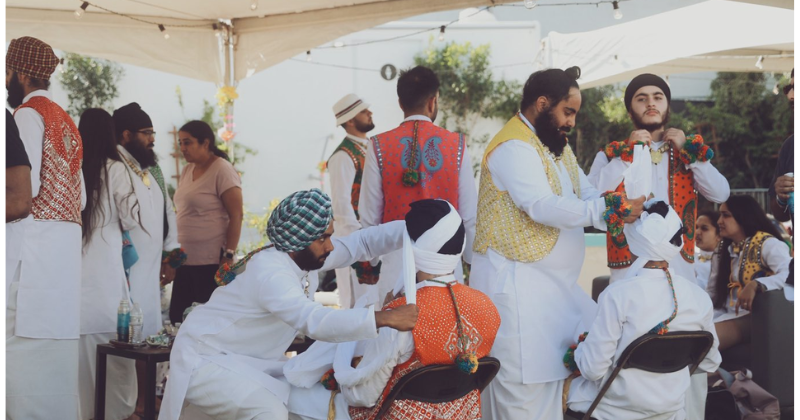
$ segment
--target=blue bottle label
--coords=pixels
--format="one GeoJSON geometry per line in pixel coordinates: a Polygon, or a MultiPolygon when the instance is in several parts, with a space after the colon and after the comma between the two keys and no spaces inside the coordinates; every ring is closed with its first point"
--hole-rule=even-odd
{"type": "Polygon", "coordinates": [[[128,342],[129,340],[130,313],[118,313],[117,328],[117,341],[124,342],[128,342]]]}

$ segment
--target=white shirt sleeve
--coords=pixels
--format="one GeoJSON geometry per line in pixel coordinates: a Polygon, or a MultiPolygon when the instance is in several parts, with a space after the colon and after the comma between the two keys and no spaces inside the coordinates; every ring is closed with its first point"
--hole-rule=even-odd
{"type": "Polygon", "coordinates": [[[792,258],[790,254],[788,246],[784,242],[779,239],[773,237],[765,240],[762,246],[762,258],[765,263],[775,274],[770,276],[763,277],[755,279],[765,286],[769,290],[783,289],[786,280],[788,276],[789,270],[788,266],[792,258]]]}
{"type": "Polygon", "coordinates": [[[403,233],[405,229],[405,221],[394,221],[359,230],[347,236],[331,238],[334,249],[327,258],[321,270],[323,271],[347,267],[357,261],[367,261],[401,248],[403,243],[403,233]]]}
{"type": "Polygon", "coordinates": [[[362,177],[362,183],[359,204],[359,214],[362,227],[378,226],[382,221],[383,215],[384,198],[382,188],[382,179],[375,152],[371,139],[368,144],[365,162],[365,166],[362,177]]]}
{"type": "Polygon", "coordinates": [[[601,215],[605,209],[605,201],[600,198],[584,201],[578,198],[557,196],[551,191],[541,159],[535,149],[528,144],[518,140],[512,140],[502,144],[493,151],[488,160],[488,164],[494,183],[499,190],[508,192],[518,208],[525,212],[536,222],[562,229],[569,229],[590,226],[605,230],[607,226],[601,215]]]}
{"type": "Polygon", "coordinates": [[[328,170],[330,178],[331,194],[333,213],[338,230],[335,232],[337,236],[345,236],[361,228],[361,226],[356,216],[351,200],[351,193],[356,171],[355,165],[349,155],[346,152],[340,151],[333,154],[328,162],[328,170]]]}
{"type": "Polygon", "coordinates": [[[630,164],[630,163],[624,161],[618,157],[615,157],[608,162],[600,171],[597,184],[597,189],[604,192],[607,191],[614,191],[624,179],[623,174],[624,172],[630,164]]]}
{"type": "MultiPolygon", "coordinates": [[[[579,170],[580,191],[581,195],[581,200],[585,201],[600,198],[605,191],[601,191],[596,188],[590,181],[586,175],[584,174],[582,170],[579,170]]],[[[605,228],[605,223],[602,227],[605,228]]]]}
{"type": "Polygon", "coordinates": [[[386,358],[385,354],[378,354],[379,349],[386,349],[388,344],[392,346],[393,352],[384,365],[372,376],[363,382],[351,387],[342,387],[341,391],[348,405],[356,407],[371,407],[375,405],[387,384],[395,367],[409,360],[414,350],[413,335],[409,332],[402,332],[389,328],[381,328],[377,339],[367,342],[363,358],[364,362],[378,358],[386,358]]]}
{"type": "Polygon", "coordinates": [[[167,192],[164,196],[166,200],[165,204],[167,223],[169,230],[167,235],[163,243],[163,251],[170,251],[182,247],[178,241],[178,229],[176,219],[176,215],[173,203],[167,192]]]}
{"type": "Polygon", "coordinates": [[[137,198],[134,192],[131,176],[125,164],[121,162],[109,160],[108,167],[108,184],[114,204],[117,208],[123,231],[129,231],[139,227],[140,218],[137,198]]]}
{"type": "Polygon", "coordinates": [[[463,256],[464,261],[470,264],[472,263],[472,251],[475,234],[477,211],[477,203],[478,199],[476,183],[473,171],[471,158],[467,148],[465,147],[459,174],[459,190],[458,205],[459,213],[463,220],[466,232],[465,245],[463,256]]]}
{"type": "Polygon", "coordinates": [[[696,162],[688,166],[693,171],[694,185],[695,189],[704,197],[710,201],[716,203],[724,203],[730,197],[730,189],[728,181],[709,161],[704,162],[696,162]]]}
{"type": "Polygon", "coordinates": [[[43,150],[44,128],[44,122],[42,117],[34,110],[30,108],[22,108],[15,112],[14,118],[19,130],[20,137],[23,143],[31,165],[31,189],[32,197],[38,196],[39,191],[41,184],[40,175],[43,150]]]}
{"type": "Polygon", "coordinates": [[[591,166],[589,173],[587,177],[590,183],[596,187],[599,185],[600,174],[603,168],[609,164],[609,160],[603,151],[599,151],[596,155],[594,160],[591,166]]]}
{"type": "Polygon", "coordinates": [[[609,293],[602,293],[599,300],[597,317],[589,330],[588,335],[584,342],[580,343],[574,353],[575,361],[583,377],[591,381],[597,381],[603,378],[614,362],[617,347],[622,336],[622,332],[624,319],[618,306],[609,293]]]}

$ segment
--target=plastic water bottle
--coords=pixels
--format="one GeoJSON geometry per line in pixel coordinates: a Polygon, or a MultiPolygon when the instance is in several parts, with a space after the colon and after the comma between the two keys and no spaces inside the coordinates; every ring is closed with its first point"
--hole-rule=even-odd
{"type": "Polygon", "coordinates": [[[130,336],[129,332],[130,320],[130,308],[129,303],[127,299],[122,299],[118,308],[117,329],[117,341],[122,342],[128,342],[130,336]]]}
{"type": "Polygon", "coordinates": [[[135,344],[142,343],[143,339],[142,337],[143,321],[143,314],[141,309],[137,303],[135,303],[130,313],[130,342],[135,344]]]}
{"type": "MultiPolygon", "coordinates": [[[[789,193],[789,198],[787,202],[790,213],[794,213],[794,195],[793,191],[789,193]]],[[[792,173],[790,173],[784,174],[789,177],[794,177],[793,171],[792,173]]]]}

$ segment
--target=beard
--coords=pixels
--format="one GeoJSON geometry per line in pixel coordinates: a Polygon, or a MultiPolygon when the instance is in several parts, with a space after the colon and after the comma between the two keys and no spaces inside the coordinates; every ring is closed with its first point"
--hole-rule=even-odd
{"type": "Polygon", "coordinates": [[[363,133],[367,133],[375,128],[374,122],[370,122],[362,123],[358,121],[355,121],[355,127],[358,131],[363,133]]]}
{"type": "Polygon", "coordinates": [[[559,127],[558,122],[552,112],[552,107],[539,114],[535,119],[533,123],[539,138],[546,147],[556,156],[560,156],[567,143],[567,135],[570,131],[570,127],[563,126],[559,127]]]}
{"type": "Polygon", "coordinates": [[[320,269],[324,264],[325,260],[331,253],[326,253],[319,257],[315,255],[311,249],[308,247],[295,253],[293,259],[300,269],[304,271],[311,271],[320,269]]]}
{"type": "Polygon", "coordinates": [[[140,142],[135,139],[128,142],[125,148],[138,162],[143,169],[155,166],[157,162],[157,158],[153,150],[145,146],[140,142]]]}
{"type": "Polygon", "coordinates": [[[14,72],[7,87],[7,94],[8,92],[7,102],[11,107],[15,109],[20,106],[23,102],[25,95],[23,87],[19,80],[16,72],[14,72]]]}
{"type": "Polygon", "coordinates": [[[661,122],[657,123],[645,123],[643,120],[643,116],[632,114],[631,115],[634,125],[638,129],[645,130],[649,132],[652,132],[665,127],[670,119],[670,112],[669,107],[662,116],[661,122]]]}

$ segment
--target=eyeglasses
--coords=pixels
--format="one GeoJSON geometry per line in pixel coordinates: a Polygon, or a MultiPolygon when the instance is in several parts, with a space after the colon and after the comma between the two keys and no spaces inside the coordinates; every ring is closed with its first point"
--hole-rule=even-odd
{"type": "Polygon", "coordinates": [[[788,84],[783,87],[783,91],[784,95],[786,95],[793,90],[794,86],[793,84],[788,84]]]}
{"type": "Polygon", "coordinates": [[[154,137],[156,133],[155,131],[149,130],[138,130],[135,132],[143,134],[146,136],[150,137],[154,137]]]}

